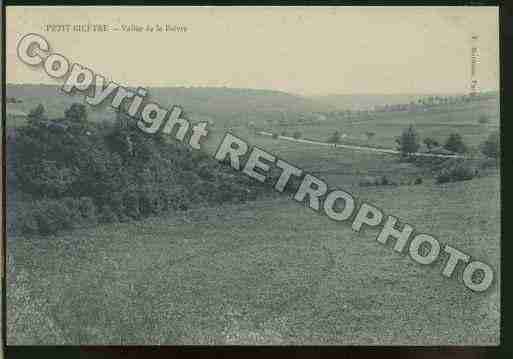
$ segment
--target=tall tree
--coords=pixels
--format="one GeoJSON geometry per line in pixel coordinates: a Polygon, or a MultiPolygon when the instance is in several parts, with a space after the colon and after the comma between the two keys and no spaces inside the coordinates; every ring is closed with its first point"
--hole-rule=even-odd
{"type": "Polygon", "coordinates": [[[69,108],[65,110],[65,118],[70,121],[75,122],[85,122],[87,119],[87,111],[85,105],[78,103],[73,103],[69,108]]]}
{"type": "Polygon", "coordinates": [[[406,157],[413,153],[417,152],[420,147],[420,143],[418,134],[414,128],[410,124],[409,128],[405,129],[401,135],[401,136],[396,139],[398,145],[398,149],[403,157],[406,157]]]}

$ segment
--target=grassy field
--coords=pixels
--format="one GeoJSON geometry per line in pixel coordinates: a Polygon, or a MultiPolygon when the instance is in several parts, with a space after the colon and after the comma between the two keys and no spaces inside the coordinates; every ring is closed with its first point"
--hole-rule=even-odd
{"type": "MultiPolygon", "coordinates": [[[[446,259],[443,255],[435,264],[425,267],[375,241],[376,231],[353,232],[348,224],[334,222],[303,207],[289,198],[280,197],[221,207],[196,209],[133,223],[100,226],[47,237],[9,237],[8,242],[8,344],[345,344],[490,345],[498,343],[500,313],[499,280],[484,294],[471,293],[461,282],[461,271],[451,280],[440,275],[446,259]]],[[[326,180],[330,186],[349,190],[359,200],[367,200],[412,226],[489,264],[499,274],[500,250],[500,183],[497,173],[469,181],[439,185],[411,163],[400,163],[395,156],[346,150],[282,141],[252,134],[245,124],[231,128],[236,135],[326,180]],[[366,175],[383,176],[399,181],[423,176],[423,185],[390,187],[358,187],[359,180],[366,175]]],[[[416,114],[387,113],[368,121],[335,122],[330,120],[314,125],[296,125],[305,137],[324,141],[336,129],[351,136],[358,143],[394,147],[394,138],[412,122],[422,137],[430,136],[442,141],[450,132],[459,132],[468,144],[475,146],[498,127],[497,101],[476,108],[468,105],[447,112],[433,111],[416,114]],[[365,142],[360,136],[370,130],[377,133],[372,142],[365,142]],[[491,120],[490,124],[478,124],[480,113],[486,113],[491,120]]],[[[205,150],[213,154],[227,128],[218,125],[209,135],[205,150]]],[[[286,127],[290,134],[297,127],[286,127]]]]}
{"type": "MultiPolygon", "coordinates": [[[[10,263],[16,263],[16,286],[10,287],[8,308],[17,308],[10,318],[9,344],[45,342],[85,344],[179,344],[183,343],[274,344],[496,344],[498,339],[499,315],[498,282],[485,294],[472,293],[456,278],[448,279],[440,275],[443,259],[431,266],[423,267],[375,241],[376,230],[355,234],[347,224],[336,223],[301,206],[289,199],[283,198],[180,213],[168,218],[154,218],[139,223],[101,226],[95,229],[85,229],[47,239],[11,238],[8,249],[10,263]],[[40,317],[39,328],[29,329],[12,322],[23,323],[40,317]]],[[[386,211],[451,245],[493,265],[495,272],[499,272],[499,191],[497,178],[490,177],[471,181],[438,186],[397,187],[392,190],[376,188],[357,196],[368,198],[386,211]]]]}
{"type": "Polygon", "coordinates": [[[412,124],[422,138],[430,137],[444,144],[450,133],[458,133],[462,136],[465,143],[471,146],[477,146],[486,139],[490,132],[499,129],[498,99],[491,99],[482,102],[457,105],[453,105],[430,109],[424,112],[393,112],[372,114],[370,119],[365,117],[340,120],[330,119],[316,123],[269,127],[265,130],[281,134],[285,130],[290,137],[294,132],[299,131],[303,138],[325,141],[336,131],[347,135],[341,143],[366,145],[389,148],[396,148],[395,138],[401,134],[404,129],[412,124]],[[478,119],[483,115],[488,117],[489,123],[481,124],[478,119]],[[369,140],[366,135],[367,132],[375,132],[374,137],[369,140]]]}

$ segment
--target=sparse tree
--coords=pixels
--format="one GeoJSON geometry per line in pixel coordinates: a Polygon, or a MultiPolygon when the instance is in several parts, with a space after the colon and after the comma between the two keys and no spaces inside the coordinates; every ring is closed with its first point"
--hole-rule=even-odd
{"type": "Polygon", "coordinates": [[[400,137],[397,138],[396,141],[398,145],[398,149],[403,157],[406,157],[412,153],[417,152],[420,147],[419,138],[418,134],[414,128],[411,126],[402,132],[400,137]]]}
{"type": "Polygon", "coordinates": [[[431,150],[431,149],[439,146],[439,142],[433,139],[428,137],[423,140],[424,144],[426,145],[429,150],[431,150]]]}
{"type": "Polygon", "coordinates": [[[328,142],[331,143],[339,143],[341,139],[341,133],[337,130],[328,138],[328,142]]]}
{"type": "Polygon", "coordinates": [[[445,149],[456,153],[465,153],[467,150],[467,148],[463,141],[463,140],[460,134],[454,133],[449,136],[444,146],[445,149]]]}
{"type": "Polygon", "coordinates": [[[375,132],[369,131],[368,131],[364,134],[366,134],[368,140],[370,140],[375,136],[375,132]]]}
{"type": "Polygon", "coordinates": [[[500,151],[500,137],[498,131],[491,133],[487,139],[482,143],[481,148],[482,153],[488,157],[496,159],[499,157],[500,151]]]}

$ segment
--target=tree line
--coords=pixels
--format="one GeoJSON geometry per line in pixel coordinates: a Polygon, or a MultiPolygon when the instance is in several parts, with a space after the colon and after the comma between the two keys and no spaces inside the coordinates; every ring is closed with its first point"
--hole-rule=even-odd
{"type": "MultiPolygon", "coordinates": [[[[397,148],[401,153],[401,159],[413,161],[417,164],[428,166],[437,172],[436,177],[436,182],[441,183],[452,182],[472,179],[479,174],[479,170],[470,164],[468,160],[462,159],[417,158],[411,154],[418,152],[421,146],[421,140],[419,135],[413,126],[409,126],[400,136],[396,138],[397,148]]],[[[461,135],[457,133],[451,133],[443,144],[430,137],[424,138],[423,142],[430,153],[447,154],[467,154],[472,150],[469,146],[465,144],[461,135]]],[[[485,141],[480,144],[479,149],[483,156],[490,160],[497,166],[500,155],[500,139],[499,132],[495,131],[490,134],[485,141]]],[[[488,166],[488,162],[481,162],[485,165],[488,166]]]]}

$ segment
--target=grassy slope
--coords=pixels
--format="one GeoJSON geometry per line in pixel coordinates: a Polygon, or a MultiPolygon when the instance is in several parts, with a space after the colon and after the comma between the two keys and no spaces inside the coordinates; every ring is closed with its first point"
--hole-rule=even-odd
{"type": "Polygon", "coordinates": [[[342,143],[370,145],[391,148],[396,147],[395,139],[408,126],[413,125],[422,138],[431,137],[443,144],[450,133],[457,133],[461,134],[465,143],[472,146],[478,146],[493,130],[498,130],[499,123],[498,102],[497,98],[474,104],[452,105],[446,108],[431,109],[425,112],[412,113],[402,112],[378,113],[372,115],[372,119],[356,118],[349,120],[338,120],[332,119],[312,124],[301,124],[270,128],[267,130],[280,133],[285,130],[290,136],[296,131],[302,132],[302,137],[326,142],[336,129],[349,137],[343,139],[342,143]],[[489,117],[490,123],[481,125],[478,121],[481,114],[489,117]],[[371,140],[367,140],[366,133],[370,131],[376,134],[371,140]]]}
{"type": "MultiPolygon", "coordinates": [[[[446,279],[440,275],[443,259],[433,266],[423,267],[375,242],[375,230],[356,235],[347,224],[336,223],[287,199],[277,199],[213,209],[196,210],[169,218],[151,219],[140,223],[104,226],[63,235],[39,243],[19,238],[10,242],[9,252],[17,265],[17,274],[26,272],[34,286],[31,295],[49,302],[37,309],[56,326],[68,329],[55,336],[65,341],[86,344],[99,343],[226,343],[453,344],[492,344],[497,342],[499,319],[497,286],[484,294],[472,294],[457,279],[446,279]]],[[[499,260],[499,210],[497,178],[489,177],[440,187],[424,186],[377,189],[360,194],[359,198],[370,198],[384,210],[456,247],[493,265],[497,273],[499,260]]],[[[26,308],[17,303],[20,313],[26,308]]],[[[13,344],[19,337],[9,337],[13,344]]]]}

